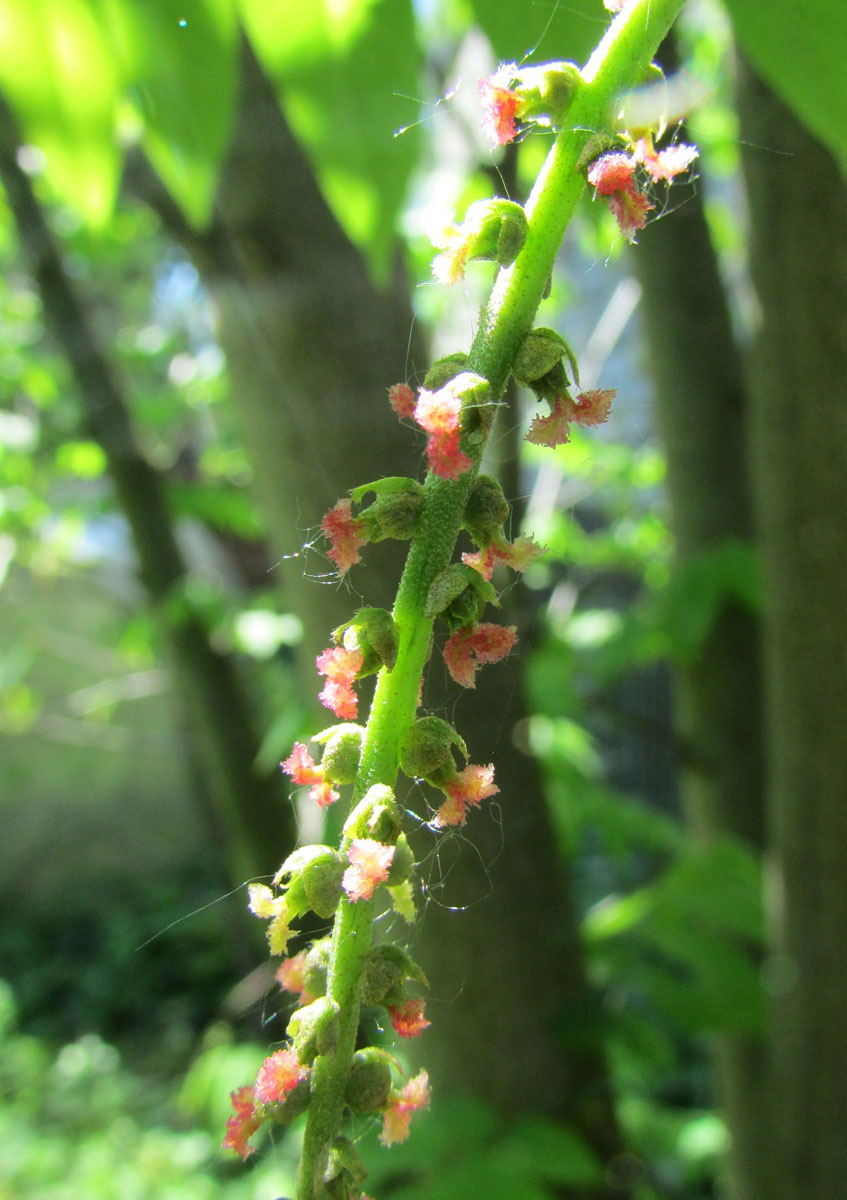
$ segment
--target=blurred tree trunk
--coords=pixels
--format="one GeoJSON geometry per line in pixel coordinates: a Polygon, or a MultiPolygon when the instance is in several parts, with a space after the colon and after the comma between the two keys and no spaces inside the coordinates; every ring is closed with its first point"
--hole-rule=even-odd
{"type": "MultiPolygon", "coordinates": [[[[758,78],[741,64],[739,99],[743,160],[751,219],[751,269],[762,314],[750,374],[754,497],[766,592],[764,659],[768,806],[767,851],[772,956],[769,967],[773,1028],[769,1085],[772,1171],[757,1193],[780,1200],[828,1200],[844,1194],[847,1165],[844,1115],[847,1110],[847,940],[847,738],[843,729],[847,707],[847,288],[847,186],[836,162],[758,78]]],[[[750,1113],[749,1120],[762,1128],[763,1116],[750,1113]]]]}
{"type": "MultiPolygon", "coordinates": [[[[344,236],[318,190],[308,162],[283,120],[270,87],[248,49],[236,133],[219,192],[215,228],[201,240],[193,236],[139,164],[132,187],[147,197],[191,251],[219,308],[221,342],[227,351],[236,410],[253,462],[258,492],[276,555],[296,553],[334,501],[352,486],[389,474],[419,474],[422,440],[394,420],[385,391],[397,379],[420,378],[428,365],[409,302],[408,281],[400,269],[384,292],[372,285],[363,259],[344,236]]],[[[566,872],[555,856],[544,799],[533,765],[519,755],[503,732],[521,714],[503,714],[519,683],[517,660],[489,678],[488,701],[461,699],[461,711],[477,710],[473,729],[459,717],[476,762],[496,757],[505,832],[493,816],[468,832],[476,850],[459,839],[437,852],[426,872],[433,899],[422,919],[422,946],[415,948],[434,981],[432,1008],[437,1028],[431,1064],[435,1085],[445,1090],[475,1087],[508,1112],[528,1108],[559,1114],[591,1113],[583,1123],[596,1145],[612,1145],[614,1124],[596,1051],[577,1056],[561,1037],[561,1009],[587,1004],[584,970],[566,872]],[[435,881],[457,847],[462,859],[440,890],[435,881]],[[468,911],[451,911],[468,901],[468,911]]],[[[366,565],[354,568],[341,587],[317,552],[283,565],[279,575],[287,603],[295,604],[306,625],[302,680],[310,699],[319,691],[313,654],[328,643],[329,632],[363,602],[391,607],[405,548],[385,543],[366,548],[366,565]],[[305,575],[326,572],[325,583],[305,575]]]]}
{"type": "MultiPolygon", "coordinates": [[[[751,541],[753,536],[745,425],[746,396],[740,355],[733,337],[727,303],[705,217],[701,195],[692,195],[642,232],[632,261],[643,288],[641,307],[649,344],[649,362],[656,386],[658,424],[665,444],[677,568],[734,540],[751,541]]],[[[680,777],[684,809],[696,834],[704,839],[731,833],[760,851],[763,841],[763,777],[759,617],[730,598],[725,601],[692,660],[675,666],[675,721],[686,753],[680,777]]],[[[715,1049],[720,1101],[732,1133],[728,1192],[734,1200],[756,1200],[761,1176],[763,1143],[760,1130],[749,1114],[761,1112],[763,1048],[760,1038],[729,1033],[717,1039],[715,1049]]]]}

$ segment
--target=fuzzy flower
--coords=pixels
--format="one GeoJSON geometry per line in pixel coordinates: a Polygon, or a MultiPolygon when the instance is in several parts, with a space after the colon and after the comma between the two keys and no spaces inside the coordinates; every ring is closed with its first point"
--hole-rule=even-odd
{"type": "Polygon", "coordinates": [[[317,657],[316,666],[319,674],[327,677],[327,682],[319,696],[321,702],[343,720],[354,720],[357,715],[357,698],[352,689],[352,684],[363,665],[363,655],[359,649],[349,649],[343,645],[328,648],[317,657]]]}
{"type": "Polygon", "coordinates": [[[538,557],[545,552],[544,547],[539,546],[530,535],[520,535],[513,543],[509,543],[501,536],[495,536],[488,546],[474,553],[463,553],[462,558],[463,562],[478,571],[487,581],[491,579],[494,567],[499,562],[521,573],[538,557]]]}
{"type": "Polygon", "coordinates": [[[464,278],[464,273],[470,250],[470,242],[466,233],[462,228],[448,221],[443,221],[429,230],[430,241],[440,252],[434,259],[432,265],[433,276],[441,283],[450,286],[464,278]]]}
{"type": "Polygon", "coordinates": [[[556,397],[549,415],[535,415],[525,440],[533,444],[554,448],[569,441],[571,422],[575,420],[575,405],[570,396],[564,394],[556,397]]]}
{"type": "Polygon", "coordinates": [[[350,499],[341,499],[326,513],[321,523],[321,529],[329,540],[331,546],[327,552],[340,574],[344,574],[352,565],[360,561],[359,549],[369,541],[364,522],[352,517],[350,499]]]}
{"type": "Polygon", "coordinates": [[[482,665],[496,662],[508,655],[517,640],[516,626],[505,627],[490,623],[480,623],[470,629],[462,628],[450,637],[444,647],[444,660],[453,679],[462,686],[470,688],[475,687],[476,670],[482,665]]]}
{"type": "Polygon", "coordinates": [[[426,453],[430,470],[443,478],[454,479],[473,466],[472,461],[460,448],[460,431],[461,399],[444,388],[437,392],[421,390],[414,412],[415,421],[431,435],[426,445],[426,453]]]}
{"type": "Polygon", "coordinates": [[[493,146],[506,145],[517,137],[516,118],[520,115],[521,99],[518,93],[508,86],[516,70],[514,62],[501,65],[495,73],[479,82],[479,95],[483,108],[482,126],[493,146]]]}
{"type": "Polygon", "coordinates": [[[590,165],[587,175],[588,181],[594,186],[598,194],[605,197],[622,233],[630,242],[634,242],[636,231],[645,227],[647,214],[654,207],[645,195],[639,192],[636,186],[634,176],[637,163],[635,158],[620,152],[603,154],[590,165]]]}
{"type": "Polygon", "coordinates": [[[256,1113],[253,1086],[244,1086],[231,1093],[231,1099],[234,1110],[234,1114],[228,1118],[226,1125],[226,1135],[221,1145],[223,1149],[232,1149],[244,1159],[254,1152],[254,1147],[248,1144],[249,1139],[262,1123],[263,1119],[262,1115],[256,1113]]]}
{"type": "Polygon", "coordinates": [[[675,176],[686,170],[698,155],[698,151],[696,147],[682,143],[676,144],[659,151],[655,150],[651,135],[646,135],[636,142],[633,155],[634,160],[642,165],[654,182],[664,181],[671,182],[675,176]]]}
{"type": "Polygon", "coordinates": [[[284,954],[292,933],[290,926],[291,915],[284,894],[277,896],[264,884],[250,884],[248,888],[249,900],[248,910],[261,919],[268,919],[270,923],[266,932],[271,954],[276,955],[284,954]]]}
{"type": "Polygon", "coordinates": [[[447,798],[438,811],[432,824],[437,828],[446,826],[466,823],[468,806],[477,808],[483,800],[499,793],[499,789],[494,783],[494,764],[484,766],[469,764],[444,788],[447,798]]]}
{"type": "Polygon", "coordinates": [[[296,785],[310,785],[309,797],[321,807],[326,807],[338,800],[340,794],[333,789],[330,783],[323,778],[322,770],[315,762],[304,744],[295,743],[290,756],[280,764],[284,773],[288,774],[296,785]]]}
{"type": "Polygon", "coordinates": [[[569,441],[571,422],[583,427],[594,427],[607,421],[616,389],[593,389],[578,394],[575,401],[566,395],[557,396],[550,413],[545,416],[535,416],[525,439],[532,443],[553,448],[569,441]]]}
{"type": "Polygon", "coordinates": [[[595,427],[607,421],[617,389],[592,389],[578,394],[575,404],[575,420],[580,427],[595,427]]]}
{"type": "Polygon", "coordinates": [[[415,391],[407,383],[397,383],[388,388],[388,395],[390,406],[401,419],[413,417],[416,401],[415,391]]]}
{"type": "Polygon", "coordinates": [[[417,1036],[432,1023],[424,1017],[425,1002],[421,999],[408,999],[402,1005],[387,1008],[393,1029],[402,1037],[407,1038],[417,1036]]]}
{"type": "Polygon", "coordinates": [[[310,1003],[314,998],[307,990],[305,976],[306,966],[309,949],[305,948],[294,956],[284,959],[275,973],[275,978],[282,989],[292,994],[299,996],[299,1005],[302,1006],[310,1003]]]}
{"type": "Polygon", "coordinates": [[[376,887],[387,880],[395,852],[395,846],[386,845],[370,838],[357,838],[352,841],[347,855],[350,866],[346,869],[342,878],[342,887],[351,901],[370,900],[376,887]]]}
{"type": "Polygon", "coordinates": [[[379,1140],[384,1145],[388,1146],[394,1143],[404,1141],[408,1136],[411,1113],[427,1107],[429,1103],[429,1082],[427,1072],[423,1069],[399,1091],[392,1091],[388,1106],[383,1110],[384,1124],[379,1140]]]}
{"type": "Polygon", "coordinates": [[[254,1091],[256,1103],[261,1105],[283,1102],[287,1096],[300,1082],[308,1077],[308,1068],[301,1066],[295,1052],[287,1047],[279,1050],[264,1060],[256,1078],[254,1091]]]}

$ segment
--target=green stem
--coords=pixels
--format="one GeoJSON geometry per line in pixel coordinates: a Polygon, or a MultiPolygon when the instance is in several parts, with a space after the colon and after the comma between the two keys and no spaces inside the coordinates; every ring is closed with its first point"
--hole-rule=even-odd
{"type": "MultiPolygon", "coordinates": [[[[525,243],[513,266],[499,271],[466,367],[488,380],[494,403],[502,397],[520,343],[532,326],[566,228],[586,182],[577,164],[591,134],[609,130],[614,98],[644,79],[652,58],[683,5],[684,0],[642,0],[618,15],[582,73],[585,85],[578,89],[568,113],[568,126],[557,135],[526,206],[528,228],[525,243]]],[[[450,563],[460,530],[466,501],[478,470],[483,447],[462,445],[475,464],[454,482],[429,475],[425,487],[425,503],[398,590],[393,615],[399,631],[399,649],[395,668],[379,672],[353,797],[356,803],[374,783],[396,784],[400,740],[415,718],[419,686],[427,657],[433,620],[425,615],[426,599],[435,576],[450,563]]],[[[340,1005],[340,1037],[336,1053],[316,1059],[296,1200],[326,1200],[324,1176],[332,1141],[338,1132],[344,1108],[344,1092],[354,1049],[359,1017],[359,977],[372,940],[373,902],[341,902],[336,915],[327,992],[340,1005]]]]}

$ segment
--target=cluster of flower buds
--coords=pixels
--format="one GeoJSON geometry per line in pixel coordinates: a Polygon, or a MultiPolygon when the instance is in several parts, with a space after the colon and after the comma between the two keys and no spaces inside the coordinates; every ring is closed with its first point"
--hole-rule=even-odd
{"type": "Polygon", "coordinates": [[[584,82],[576,64],[569,62],[558,62],[535,66],[519,66],[514,62],[501,64],[493,75],[480,82],[479,93],[483,108],[483,128],[494,146],[508,144],[518,136],[521,125],[532,123],[548,127],[557,127],[561,125],[576,90],[584,82]]]}
{"type": "MultiPolygon", "coordinates": [[[[400,813],[392,788],[374,784],[345,821],[339,850],[318,844],[295,850],[280,867],[271,886],[250,884],[250,911],[268,922],[267,934],[271,955],[283,956],[292,935],[291,922],[309,911],[323,919],[332,917],[342,896],[352,903],[371,902],[376,889],[384,885],[402,916],[415,916],[410,881],[414,866],[412,850],[401,828],[400,813]]],[[[326,993],[330,938],[324,938],[282,962],[275,976],[283,989],[299,996],[299,1005],[287,1025],[289,1045],[266,1058],[253,1084],[232,1093],[233,1110],[223,1145],[246,1157],[254,1150],[249,1139],[266,1121],[287,1124],[308,1107],[312,1066],[316,1057],[333,1053],[338,1041],[339,1007],[326,993]]],[[[383,1114],[382,1143],[401,1141],[407,1134],[411,1113],[428,1102],[428,1080],[424,1071],[401,1087],[394,1087],[392,1071],[401,1069],[395,1058],[382,1049],[372,1048],[355,1053],[344,1101],[352,1112],[383,1114]]],[[[402,948],[377,944],[367,955],[359,985],[361,1004],[383,1007],[399,1037],[416,1037],[428,1026],[422,998],[407,993],[407,982],[426,988],[428,980],[419,966],[402,948]]],[[[323,769],[336,783],[349,782],[355,774],[362,732],[358,726],[341,725],[318,736],[325,742],[323,769]]],[[[338,1195],[355,1196],[364,1174],[345,1142],[337,1159],[338,1195]]]]}

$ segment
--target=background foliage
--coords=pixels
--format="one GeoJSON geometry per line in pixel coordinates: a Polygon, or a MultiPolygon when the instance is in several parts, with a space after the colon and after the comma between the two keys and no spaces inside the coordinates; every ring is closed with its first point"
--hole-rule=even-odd
{"type": "MultiPolygon", "coordinates": [[[[7,853],[0,886],[4,911],[0,1157],[0,1196],[274,1196],[290,1189],[296,1136],[245,1175],[216,1151],[231,1089],[251,1074],[282,1021],[242,919],[244,895],[229,892],[194,761],[184,752],[184,710],[168,672],[161,628],[144,605],[125,517],[117,505],[101,447],[85,432],[68,366],[46,333],[38,291],[21,258],[9,210],[0,211],[0,447],[2,451],[0,725],[7,853]]],[[[400,0],[314,4],[154,0],[0,0],[0,85],[24,132],[18,160],[33,182],[98,335],[131,394],[133,418],[144,453],[160,472],[189,569],[185,591],[217,650],[235,660],[261,724],[260,770],[268,775],[304,724],[311,699],[296,682],[295,653],[304,629],[276,589],[285,569],[269,546],[208,296],[189,257],[123,183],[126,157],[140,148],[195,232],[212,220],[219,176],[233,133],[245,34],[343,231],[366,256],[373,279],[385,284],[397,266],[398,233],[418,312],[439,337],[466,326],[477,299],[475,279],[456,300],[430,287],[423,226],[434,210],[483,193],[493,161],[477,134],[473,79],[500,57],[586,57],[606,20],[595,0],[550,8],[461,0],[415,7],[400,0]]],[[[762,1034],[766,996],[757,960],[764,929],[758,861],[750,848],[728,837],[703,846],[678,817],[674,736],[667,716],[667,665],[693,662],[728,598],[756,614],[763,599],[757,564],[748,544],[732,541],[674,569],[661,450],[654,435],[631,315],[638,298],[607,219],[586,209],[552,291],[584,366],[619,388],[619,411],[607,437],[570,443],[550,463],[529,446],[522,462],[528,526],[552,553],[528,578],[540,611],[527,673],[531,715],[518,736],[543,764],[560,854],[572,858],[590,974],[605,1001],[605,1035],[620,1118],[638,1161],[638,1198],[712,1195],[728,1141],[708,1077],[706,1039],[726,1030],[762,1034]]],[[[372,1160],[373,1186],[382,1196],[549,1196],[556,1186],[595,1186],[599,1163],[575,1131],[540,1115],[509,1123],[474,1097],[439,1104],[409,1144],[372,1160]]],[[[845,165],[847,14],[823,0],[807,8],[798,37],[795,5],[727,3],[737,38],[764,76],[845,165]]],[[[728,83],[729,28],[722,10],[694,4],[682,39],[712,98],[694,117],[711,226],[741,325],[750,318],[744,228],[737,216],[737,146],[728,83]]],[[[290,530],[297,570],[320,578],[328,572],[306,528],[290,530]]],[[[541,152],[530,138],[511,169],[529,179],[541,152]]]]}

